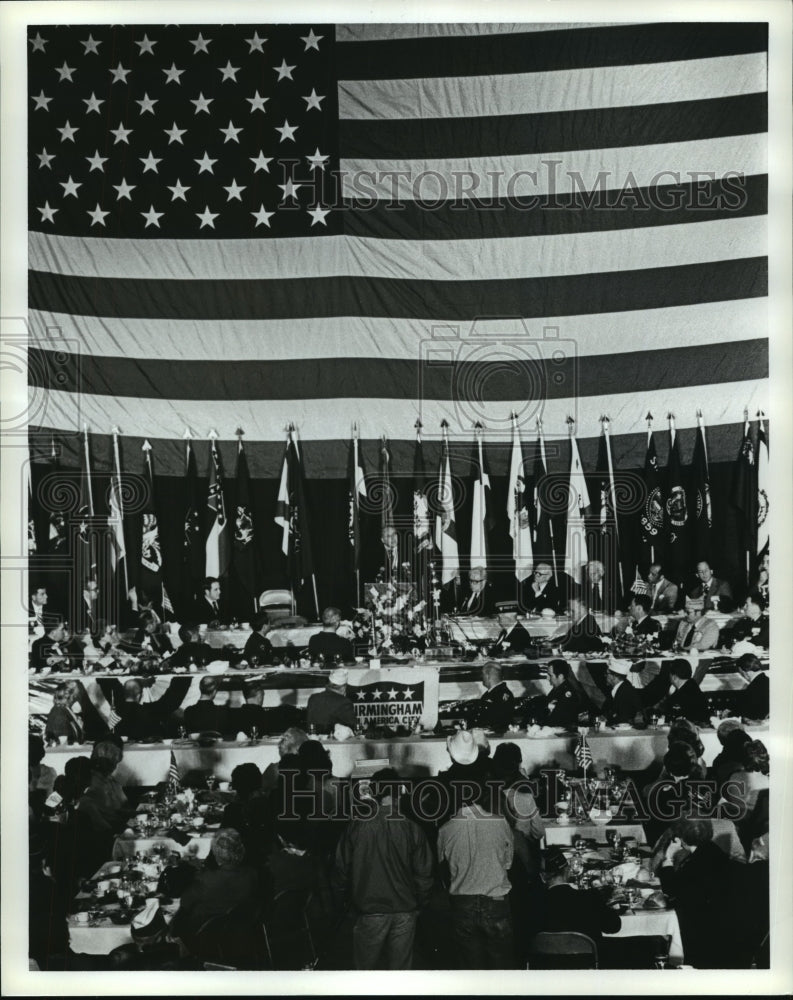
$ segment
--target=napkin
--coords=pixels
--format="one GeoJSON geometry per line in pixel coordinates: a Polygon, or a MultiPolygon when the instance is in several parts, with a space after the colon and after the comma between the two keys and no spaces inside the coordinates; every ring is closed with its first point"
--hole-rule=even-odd
{"type": "Polygon", "coordinates": [[[354,733],[352,729],[340,723],[336,723],[334,726],[333,737],[336,741],[344,741],[354,736],[354,733]]]}
{"type": "Polygon", "coordinates": [[[617,865],[612,869],[612,873],[621,875],[626,882],[632,879],[637,879],[641,867],[639,861],[626,861],[617,865]]]}

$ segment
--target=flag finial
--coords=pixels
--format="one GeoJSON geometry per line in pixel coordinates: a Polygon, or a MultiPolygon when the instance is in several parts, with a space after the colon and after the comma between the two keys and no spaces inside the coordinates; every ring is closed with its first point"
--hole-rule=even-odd
{"type": "Polygon", "coordinates": [[[422,422],[420,418],[417,418],[415,422],[414,426],[417,431],[421,430],[423,426],[422,422]]]}
{"type": "Polygon", "coordinates": [[[183,439],[188,441],[192,440],[193,436],[192,432],[190,428],[186,428],[183,435],[182,434],[183,439]]]}
{"type": "Polygon", "coordinates": [[[242,426],[238,426],[235,432],[236,436],[240,439],[241,439],[245,432],[241,427],[242,426]]]}
{"type": "Polygon", "coordinates": [[[120,430],[118,426],[114,425],[112,429],[112,432],[114,436],[118,436],[120,434],[120,430]]]}
{"type": "Polygon", "coordinates": [[[648,410],[647,414],[645,419],[650,423],[654,420],[652,413],[648,410]]]}
{"type": "Polygon", "coordinates": [[[213,428],[209,431],[208,436],[213,442],[219,437],[217,430],[213,428]]]}
{"type": "Polygon", "coordinates": [[[449,425],[447,420],[444,418],[441,422],[441,428],[446,429],[447,429],[449,425]]]}
{"type": "Polygon", "coordinates": [[[143,444],[141,448],[143,451],[148,453],[151,449],[152,447],[148,439],[145,439],[143,444]]]}

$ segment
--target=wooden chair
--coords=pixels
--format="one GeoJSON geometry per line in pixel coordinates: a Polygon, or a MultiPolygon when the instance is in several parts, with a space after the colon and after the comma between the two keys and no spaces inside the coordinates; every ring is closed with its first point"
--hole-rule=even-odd
{"type": "Polygon", "coordinates": [[[598,953],[596,944],[589,936],[576,932],[541,932],[535,936],[530,947],[527,965],[527,969],[598,969],[598,953]]]}

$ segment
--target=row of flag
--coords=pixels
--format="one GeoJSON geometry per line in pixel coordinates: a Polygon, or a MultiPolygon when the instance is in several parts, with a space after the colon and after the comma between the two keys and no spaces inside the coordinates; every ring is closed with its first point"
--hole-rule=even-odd
{"type": "MultiPolygon", "coordinates": [[[[514,413],[506,506],[515,579],[526,581],[537,561],[549,561],[556,577],[562,572],[576,581],[591,554],[593,532],[608,540],[622,573],[621,526],[626,522],[611,449],[609,418],[602,417],[596,473],[600,493],[593,498],[579,452],[573,419],[569,421],[570,461],[567,481],[549,480],[542,423],[538,421],[533,459],[528,461],[514,413]],[[562,541],[560,496],[566,511],[562,541]]],[[[413,551],[401,550],[395,524],[396,495],[391,486],[391,459],[388,439],[381,439],[379,479],[366,476],[356,425],[349,444],[347,525],[350,559],[359,601],[363,519],[379,502],[384,564],[390,579],[400,574],[400,558],[407,558],[422,597],[427,597],[428,570],[432,563],[442,586],[450,584],[462,569],[457,524],[462,498],[456,495],[447,423],[442,424],[442,445],[436,478],[426,472],[420,421],[416,424],[413,472],[413,551]]],[[[239,429],[234,510],[230,512],[216,432],[210,434],[208,489],[204,500],[200,495],[195,453],[190,437],[185,439],[185,503],[181,574],[171,572],[168,579],[182,578],[180,600],[193,596],[201,577],[233,578],[255,608],[259,572],[248,462],[239,429]]],[[[700,412],[690,469],[684,473],[673,416],[669,416],[670,447],[664,492],[650,414],[638,525],[639,552],[634,548],[635,532],[626,547],[638,567],[662,560],[671,576],[709,554],[713,520],[705,426],[700,412]]],[[[136,584],[171,613],[175,609],[165,586],[163,548],[156,510],[153,447],[144,440],[142,470],[147,488],[141,516],[136,522],[125,516],[125,483],[121,464],[118,433],[114,432],[114,463],[106,526],[111,539],[109,567],[126,592],[136,584]],[[140,532],[134,546],[139,563],[133,570],[129,565],[130,531],[140,532]]],[[[280,530],[285,579],[295,595],[307,587],[315,612],[319,612],[306,481],[298,430],[292,423],[287,431],[274,519],[280,530]]],[[[735,468],[732,504],[741,513],[746,567],[768,548],[768,446],[763,415],[758,413],[756,436],[747,417],[735,468]]],[[[484,446],[484,428],[475,426],[471,467],[471,532],[467,566],[486,570],[490,562],[490,535],[496,519],[484,446]]],[[[95,516],[88,432],[84,433],[84,474],[80,478],[78,553],[80,577],[98,575],[97,533],[88,529],[95,516]]],[[[65,519],[54,510],[49,517],[50,552],[65,548],[65,519]]],[[[35,550],[35,531],[31,528],[31,548],[35,550]]],[[[52,466],[58,468],[53,441],[52,466]]]]}

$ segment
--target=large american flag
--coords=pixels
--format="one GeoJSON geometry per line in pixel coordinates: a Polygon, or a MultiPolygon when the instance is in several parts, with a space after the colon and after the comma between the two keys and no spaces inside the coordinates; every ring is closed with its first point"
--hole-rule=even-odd
{"type": "Polygon", "coordinates": [[[470,441],[475,420],[486,427],[485,444],[510,441],[514,410],[527,439],[541,415],[546,438],[567,438],[566,416],[574,415],[584,458],[593,456],[602,413],[610,415],[616,462],[642,465],[646,412],[674,412],[684,435],[704,411],[711,461],[734,458],[744,407],[765,408],[767,369],[767,28],[763,23],[653,24],[188,25],[31,25],[28,35],[29,257],[30,383],[41,405],[32,431],[58,432],[65,463],[77,464],[76,431],[89,427],[96,471],[111,469],[111,428],[131,437],[130,454],[146,436],[154,445],[160,471],[182,474],[185,427],[202,436],[215,426],[232,468],[236,426],[244,427],[252,474],[278,477],[285,423],[299,427],[309,476],[344,476],[351,424],[358,422],[364,453],[376,464],[377,440],[386,435],[396,467],[409,468],[414,423],[420,417],[425,441],[439,435],[442,419],[470,441]]]}

